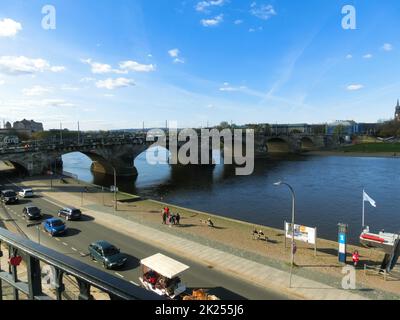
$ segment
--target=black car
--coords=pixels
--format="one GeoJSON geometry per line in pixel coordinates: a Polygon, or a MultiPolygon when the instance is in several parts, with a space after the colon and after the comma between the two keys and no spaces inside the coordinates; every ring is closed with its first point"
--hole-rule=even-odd
{"type": "Polygon", "coordinates": [[[13,204],[18,202],[18,198],[16,192],[15,192],[12,190],[5,190],[1,192],[1,201],[6,204],[13,204]]]}
{"type": "Polygon", "coordinates": [[[42,217],[41,211],[38,207],[32,206],[28,206],[23,209],[23,215],[29,220],[40,220],[42,217]]]}
{"type": "Polygon", "coordinates": [[[126,263],[127,259],[126,255],[122,254],[116,247],[109,243],[105,241],[98,241],[89,245],[89,254],[92,259],[97,261],[103,264],[106,269],[111,269],[121,267],[126,263]]]}
{"type": "Polygon", "coordinates": [[[67,220],[80,220],[82,215],[82,213],[79,209],[73,208],[64,208],[58,211],[58,217],[63,217],[67,220]]]}

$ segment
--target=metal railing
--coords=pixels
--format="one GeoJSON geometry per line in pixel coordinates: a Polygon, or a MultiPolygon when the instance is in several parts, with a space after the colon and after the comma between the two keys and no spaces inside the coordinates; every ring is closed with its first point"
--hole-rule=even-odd
{"type": "Polygon", "coordinates": [[[45,264],[51,267],[54,271],[54,281],[55,295],[57,300],[62,300],[65,289],[63,278],[67,275],[76,279],[79,289],[78,300],[90,300],[94,299],[91,293],[91,288],[95,288],[108,295],[111,300],[160,300],[161,297],[140,287],[134,285],[122,279],[116,277],[106,272],[95,268],[73,258],[69,257],[31,241],[0,227],[0,256],[3,254],[1,250],[1,244],[8,246],[9,258],[8,270],[2,270],[0,265],[0,300],[3,300],[2,281],[11,286],[13,293],[13,299],[18,300],[20,292],[27,296],[29,300],[51,300],[50,296],[45,294],[42,289],[42,277],[40,263],[45,264]],[[14,262],[21,258],[26,266],[26,281],[18,279],[18,268],[20,264],[14,262]]]}

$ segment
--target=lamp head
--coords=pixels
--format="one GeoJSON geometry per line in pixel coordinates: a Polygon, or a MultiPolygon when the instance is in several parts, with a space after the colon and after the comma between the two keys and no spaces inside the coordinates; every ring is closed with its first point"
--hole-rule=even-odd
{"type": "Polygon", "coordinates": [[[279,181],[273,184],[276,186],[281,186],[282,185],[282,181],[279,181]]]}

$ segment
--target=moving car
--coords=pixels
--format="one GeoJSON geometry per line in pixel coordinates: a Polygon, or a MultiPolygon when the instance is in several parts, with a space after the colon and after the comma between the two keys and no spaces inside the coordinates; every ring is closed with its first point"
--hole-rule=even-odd
{"type": "Polygon", "coordinates": [[[12,190],[5,190],[1,192],[1,201],[5,203],[6,204],[13,204],[18,202],[18,198],[16,193],[12,190]]]}
{"type": "Polygon", "coordinates": [[[81,211],[79,209],[73,208],[64,208],[58,211],[58,217],[64,217],[67,221],[72,220],[80,220],[82,215],[81,211]]]}
{"type": "Polygon", "coordinates": [[[178,276],[190,267],[177,261],[162,254],[158,253],[141,261],[143,275],[139,279],[144,288],[157,294],[171,299],[175,299],[180,297],[182,293],[186,292],[186,287],[178,276]]]}
{"type": "Polygon", "coordinates": [[[111,244],[106,241],[98,241],[89,245],[88,250],[89,250],[89,254],[92,259],[97,261],[103,264],[106,269],[111,269],[121,267],[126,263],[127,259],[126,255],[122,254],[115,246],[111,244]]]}
{"type": "Polygon", "coordinates": [[[23,215],[29,220],[40,220],[42,217],[41,211],[38,207],[34,206],[28,206],[23,208],[23,215]]]}
{"type": "Polygon", "coordinates": [[[44,220],[43,226],[44,230],[53,236],[59,235],[65,233],[66,229],[66,225],[65,224],[61,219],[56,218],[52,218],[45,221],[44,220]]]}
{"type": "Polygon", "coordinates": [[[34,195],[34,193],[32,189],[30,188],[25,188],[27,189],[23,189],[18,193],[19,197],[24,198],[32,198],[34,195]]]}

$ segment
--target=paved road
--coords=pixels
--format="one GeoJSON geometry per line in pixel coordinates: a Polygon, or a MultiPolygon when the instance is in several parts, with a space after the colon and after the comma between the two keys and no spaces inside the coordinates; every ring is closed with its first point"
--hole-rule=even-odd
{"type": "MultiPolygon", "coordinates": [[[[39,235],[41,244],[89,264],[102,268],[99,264],[92,261],[88,256],[87,246],[95,240],[105,240],[111,242],[129,257],[128,264],[121,269],[114,271],[107,271],[134,284],[139,283],[140,269],[139,260],[159,252],[167,255],[190,266],[190,269],[180,277],[190,290],[199,288],[210,289],[210,293],[216,295],[222,299],[230,299],[273,300],[288,299],[282,294],[276,293],[243,281],[209,268],[197,262],[170,253],[122,234],[115,230],[108,228],[96,223],[92,217],[84,215],[82,221],[67,222],[68,231],[66,235],[53,238],[42,230],[38,231],[36,227],[27,227],[28,223],[21,214],[24,206],[33,204],[41,208],[45,218],[55,217],[59,207],[43,197],[38,196],[32,199],[22,199],[19,204],[3,206],[2,210],[6,210],[25,234],[33,241],[39,241],[39,235]]],[[[3,180],[2,188],[18,190],[15,186],[3,180]]],[[[7,218],[0,209],[0,217],[7,218]]]]}

